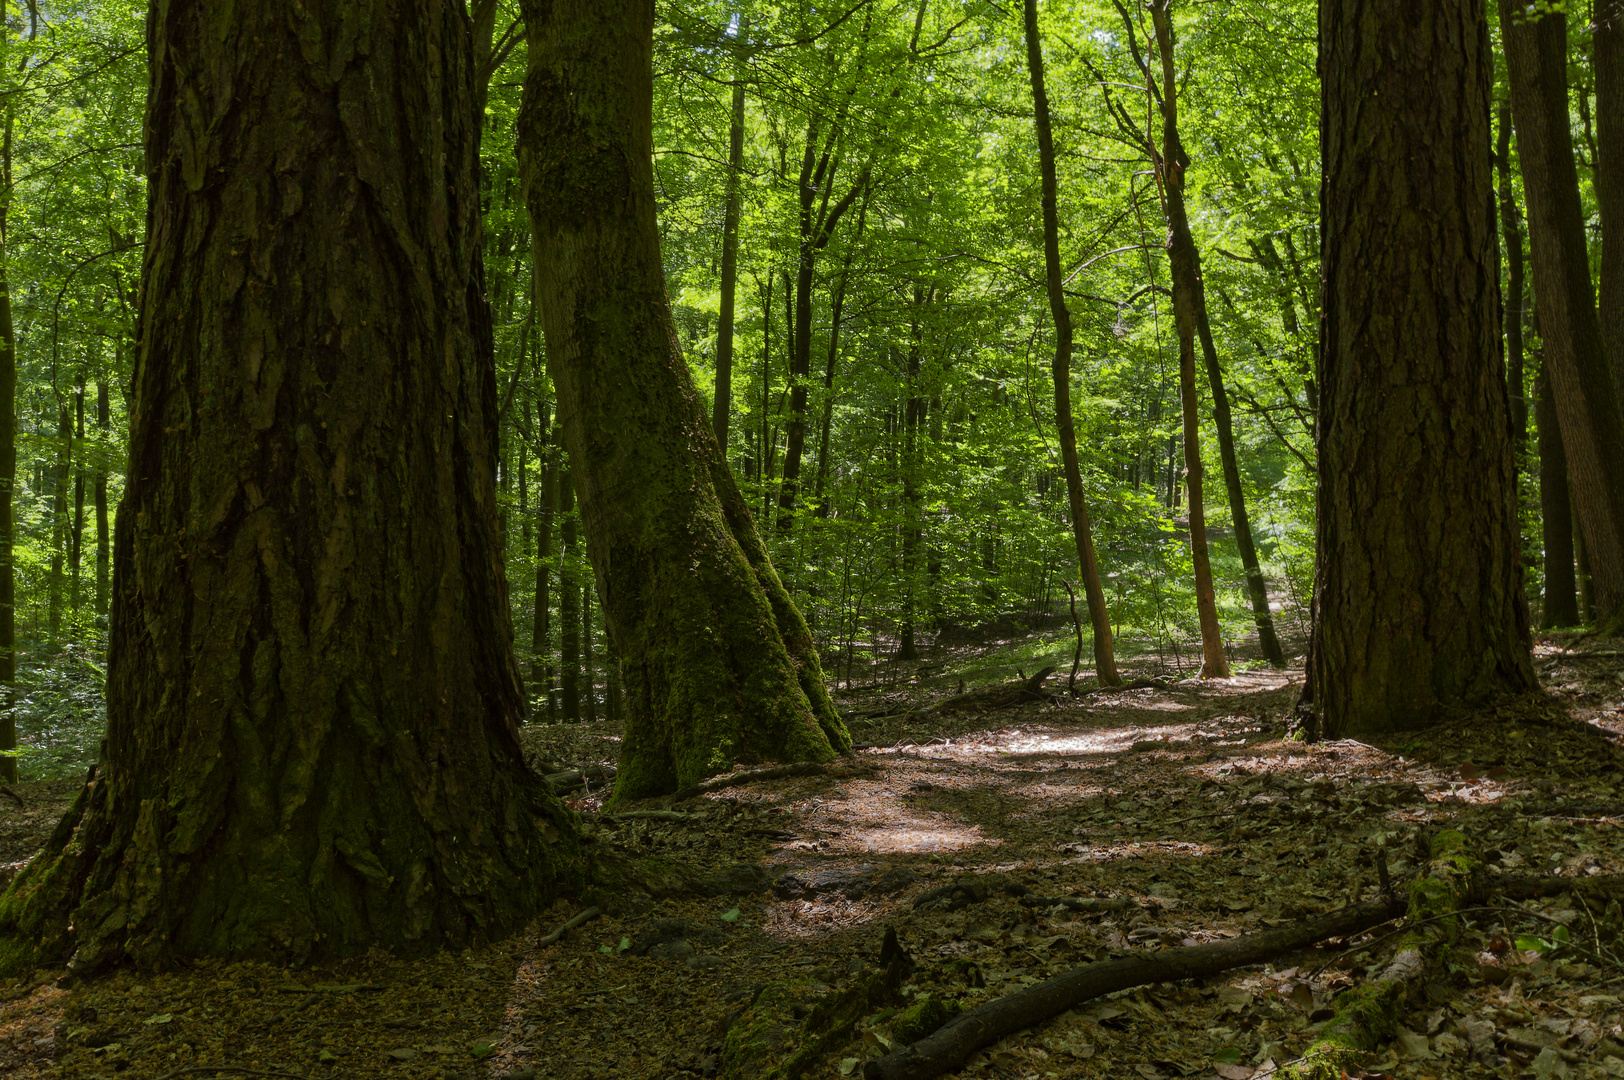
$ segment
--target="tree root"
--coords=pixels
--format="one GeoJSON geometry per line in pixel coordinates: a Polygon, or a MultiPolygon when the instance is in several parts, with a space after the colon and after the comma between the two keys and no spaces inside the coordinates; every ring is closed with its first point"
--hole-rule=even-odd
{"type": "Polygon", "coordinates": [[[1247,936],[1196,946],[1141,953],[1087,965],[964,1012],[926,1038],[870,1062],[864,1068],[865,1080],[926,1080],[959,1068],[976,1050],[1100,996],[1146,984],[1213,975],[1237,966],[1260,963],[1327,938],[1357,934],[1401,915],[1405,904],[1389,899],[1351,906],[1317,918],[1247,936]]]}
{"type": "Polygon", "coordinates": [[[828,770],[822,765],[813,761],[774,766],[713,778],[679,790],[669,798],[673,802],[681,802],[712,791],[762,781],[793,777],[825,774],[828,770]]]}

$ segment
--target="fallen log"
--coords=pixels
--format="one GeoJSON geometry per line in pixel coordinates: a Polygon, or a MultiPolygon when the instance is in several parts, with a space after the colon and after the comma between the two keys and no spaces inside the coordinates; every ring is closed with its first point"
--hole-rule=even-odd
{"type": "Polygon", "coordinates": [[[1404,914],[1403,900],[1384,899],[1347,907],[1317,918],[1239,938],[1188,947],[1138,953],[1078,968],[964,1012],[927,1037],[865,1065],[864,1080],[928,1080],[961,1067],[978,1049],[1105,994],[1154,983],[1214,975],[1238,966],[1260,963],[1329,938],[1357,934],[1404,914]]]}
{"type": "Polygon", "coordinates": [[[909,714],[911,719],[923,719],[935,716],[967,712],[984,712],[1004,708],[1034,700],[1048,701],[1052,696],[1042,691],[1042,683],[1058,669],[1048,665],[1032,677],[979,688],[947,698],[936,705],[916,710],[909,714]]]}

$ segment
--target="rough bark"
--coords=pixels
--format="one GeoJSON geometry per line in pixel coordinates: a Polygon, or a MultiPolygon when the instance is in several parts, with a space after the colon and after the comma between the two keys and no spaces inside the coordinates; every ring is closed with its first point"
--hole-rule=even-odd
{"type": "Polygon", "coordinates": [[[543,323],[564,436],[576,473],[577,495],[613,650],[622,663],[629,700],[615,799],[665,793],[725,770],[735,762],[830,760],[851,742],[829,699],[809,632],[778,577],[725,460],[676,342],[660,255],[652,169],[652,0],[526,0],[530,63],[519,123],[520,166],[536,249],[543,323]]]}
{"type": "MultiPolygon", "coordinates": [[[[718,444],[725,460],[731,407],[731,390],[741,185],[740,180],[743,156],[745,88],[741,73],[736,71],[731,103],[728,168],[726,187],[720,277],[720,304],[715,364],[715,386],[712,423],[718,444]]],[[[742,50],[746,40],[748,20],[741,18],[735,47],[742,50]]]]}
{"type": "Polygon", "coordinates": [[[71,960],[70,971],[209,955],[307,961],[352,954],[380,944],[407,954],[489,939],[521,927],[584,871],[571,816],[522,761],[516,729],[524,704],[513,648],[494,495],[495,371],[479,267],[478,150],[468,18],[460,1],[381,0],[363,29],[340,9],[154,2],[146,127],[149,212],[134,376],[128,484],[115,530],[107,694],[108,729],[100,764],[49,842],[0,900],[0,967],[71,960]]]}
{"type": "Polygon", "coordinates": [[[1489,144],[1492,58],[1482,0],[1321,0],[1323,323],[1320,358],[1319,508],[1314,623],[1305,703],[1316,707],[1324,733],[1346,738],[1434,723],[1440,707],[1466,705],[1535,686],[1522,584],[1506,389],[1502,370],[1495,210],[1489,144]]]}
{"type": "Polygon", "coordinates": [[[9,280],[9,214],[11,197],[14,118],[8,102],[0,126],[0,781],[13,783],[17,779],[15,710],[15,569],[13,549],[16,460],[16,396],[17,374],[14,328],[9,280]]]}
{"type": "Polygon", "coordinates": [[[1537,380],[1536,419],[1540,465],[1540,498],[1543,557],[1543,599],[1540,622],[1541,629],[1574,626],[1580,622],[1576,583],[1573,520],[1568,488],[1567,464],[1547,373],[1542,370],[1537,380]]]}
{"type": "Polygon", "coordinates": [[[1070,365],[1073,346],[1073,328],[1064,297],[1058,238],[1059,233],[1055,158],[1035,0],[1024,0],[1025,43],[1034,101],[1035,125],[1039,148],[1047,293],[1057,338],[1052,366],[1057,434],[1067,486],[1071,525],[1093,633],[1097,680],[1101,686],[1113,686],[1121,682],[1115,666],[1112,631],[1091,535],[1091,526],[1081,479],[1070,398],[1070,365]]]}
{"type": "MultiPolygon", "coordinates": [[[[1154,163],[1158,171],[1168,226],[1167,243],[1179,354],[1183,449],[1185,458],[1189,529],[1198,617],[1203,646],[1202,678],[1228,677],[1229,668],[1218,617],[1205,523],[1203,481],[1204,473],[1200,445],[1199,392],[1194,371],[1197,324],[1206,318],[1199,252],[1190,231],[1184,197],[1185,176],[1190,162],[1180,140],[1177,123],[1177,89],[1172,28],[1166,0],[1149,0],[1160,60],[1162,80],[1160,103],[1163,118],[1162,145],[1154,163]]],[[[1262,592],[1260,627],[1269,621],[1266,591],[1262,592]]],[[[1244,503],[1237,498],[1238,521],[1245,521],[1244,503]]],[[[1209,374],[1217,368],[1215,352],[1208,362],[1209,374]]],[[[1252,574],[1261,586],[1253,552],[1252,574]]],[[[1228,411],[1220,393],[1217,400],[1228,411]]],[[[1237,467],[1235,488],[1240,487],[1237,467]]],[[[1234,459],[1232,445],[1227,459],[1234,459]]]]}
{"type": "Polygon", "coordinates": [[[1567,86],[1566,16],[1557,12],[1528,23],[1521,4],[1500,0],[1499,9],[1528,213],[1535,298],[1544,349],[1569,466],[1570,488],[1589,558],[1600,620],[1624,617],[1624,427],[1604,348],[1592,282],[1571,135],[1567,86]]]}
{"type": "Polygon", "coordinates": [[[1596,155],[1594,187],[1601,228],[1601,252],[1599,276],[1599,316],[1616,398],[1624,399],[1624,0],[1595,0],[1593,43],[1595,90],[1596,155]]]}

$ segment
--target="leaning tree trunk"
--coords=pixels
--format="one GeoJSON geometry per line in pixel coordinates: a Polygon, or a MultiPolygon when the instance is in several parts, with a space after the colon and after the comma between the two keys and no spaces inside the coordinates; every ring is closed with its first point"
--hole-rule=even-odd
{"type": "MultiPolygon", "coordinates": [[[[1189,161],[1180,141],[1177,124],[1177,84],[1174,67],[1173,34],[1165,0],[1150,1],[1162,72],[1163,143],[1156,165],[1161,183],[1168,226],[1167,242],[1179,352],[1183,447],[1185,454],[1189,528],[1197,607],[1203,650],[1202,678],[1229,677],[1229,668],[1217,612],[1204,515],[1203,467],[1200,446],[1199,392],[1196,384],[1194,356],[1198,323],[1206,317],[1199,255],[1189,227],[1184,198],[1185,177],[1189,161]]],[[[1267,596],[1252,590],[1260,631],[1266,624],[1272,639],[1272,622],[1268,617],[1267,596]]],[[[1238,467],[1231,495],[1241,521],[1245,521],[1244,502],[1238,498],[1238,467]]],[[[1248,579],[1261,585],[1254,556],[1248,579]]],[[[1217,367],[1215,355],[1208,360],[1209,375],[1217,367]]],[[[1234,458],[1232,446],[1225,462],[1226,468],[1234,458]]],[[[1221,400],[1221,377],[1216,393],[1221,400]]]]}
{"type": "Polygon", "coordinates": [[[1323,315],[1316,594],[1307,692],[1325,733],[1337,738],[1433,724],[1440,706],[1468,705],[1535,686],[1522,586],[1506,391],[1502,375],[1495,211],[1489,137],[1492,58],[1482,0],[1321,0],[1323,315]]]}
{"type": "Polygon", "coordinates": [[[670,792],[745,761],[826,761],[849,748],[851,738],[832,707],[807,626],[776,575],[679,351],[661,263],[652,169],[652,0],[525,0],[530,60],[519,124],[520,165],[532,227],[549,363],[612,648],[622,665],[629,699],[615,799],[670,792]]]}
{"type": "Polygon", "coordinates": [[[1570,128],[1567,85],[1566,15],[1550,13],[1531,23],[1525,20],[1521,4],[1500,0],[1500,15],[1527,206],[1536,308],[1569,468],[1570,488],[1590,563],[1599,621],[1624,620],[1624,425],[1608,365],[1596,308],[1570,128]]]}
{"type": "Polygon", "coordinates": [[[152,4],[146,140],[150,203],[132,406],[129,479],[115,529],[105,742],[100,765],[47,845],[0,900],[0,967],[71,960],[69,971],[207,955],[305,961],[356,953],[378,944],[408,954],[488,939],[521,927],[583,866],[571,816],[523,762],[516,734],[524,699],[514,653],[495,508],[495,366],[479,268],[478,152],[468,18],[460,1],[380,0],[364,31],[318,4],[293,19],[281,5],[152,4]]]}
{"type": "Polygon", "coordinates": [[[1596,0],[1594,5],[1593,58],[1595,88],[1596,152],[1594,187],[1601,231],[1601,253],[1599,275],[1599,315],[1615,394],[1624,408],[1624,0],[1596,0]]]}
{"type": "Polygon", "coordinates": [[[1045,83],[1041,41],[1037,21],[1036,0],[1024,0],[1025,43],[1034,99],[1035,126],[1039,145],[1047,293],[1056,330],[1056,344],[1052,370],[1055,393],[1057,433],[1067,485],[1070,519],[1090,616],[1098,683],[1102,686],[1115,686],[1121,682],[1115,667],[1112,631],[1091,535],[1091,526],[1081,479],[1070,398],[1070,364],[1073,347],[1073,327],[1064,296],[1058,241],[1058,203],[1055,155],[1045,83]]]}

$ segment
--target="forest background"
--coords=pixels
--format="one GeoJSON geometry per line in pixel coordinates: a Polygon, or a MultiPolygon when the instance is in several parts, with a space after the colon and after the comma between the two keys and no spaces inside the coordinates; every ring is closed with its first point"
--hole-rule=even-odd
{"type": "MultiPolygon", "coordinates": [[[[1075,564],[1049,372],[1054,329],[1045,292],[1037,146],[1017,11],[987,2],[849,0],[838,7],[732,2],[661,4],[655,48],[655,169],[663,249],[681,343],[779,569],[810,625],[834,687],[911,675],[919,647],[1012,628],[1052,627],[1053,639],[1010,665],[1070,661],[1065,587],[1075,564]],[[724,244],[736,191],[736,305],[726,319],[724,244]]],[[[0,381],[15,378],[15,417],[0,417],[0,455],[14,453],[15,710],[24,778],[66,774],[93,760],[100,727],[112,516],[122,490],[130,371],[146,202],[140,136],[146,86],[145,3],[95,0],[71,6],[6,2],[0,48],[0,297],[0,381]]],[[[1057,152],[1062,263],[1077,333],[1071,388],[1084,485],[1116,637],[1194,674],[1201,654],[1184,498],[1178,364],[1163,204],[1149,153],[1162,123],[1139,62],[1152,39],[1148,19],[1115,2],[1045,5],[1042,26],[1057,152]]],[[[1247,509],[1277,621],[1289,644],[1306,638],[1313,567],[1319,192],[1315,4],[1234,2],[1174,8],[1187,197],[1247,509]]],[[[555,418],[532,287],[530,246],[513,145],[526,54],[516,3],[477,5],[487,51],[483,161],[486,283],[495,325],[502,442],[499,474],[512,613],[535,721],[612,716],[620,707],[555,418]]],[[[1508,345],[1528,594],[1544,626],[1586,617],[1561,469],[1541,471],[1533,427],[1542,349],[1520,270],[1522,240],[1514,227],[1502,240],[1502,285],[1521,340],[1508,345]],[[1550,575],[1542,558],[1555,551],[1578,576],[1550,575]]],[[[1241,662],[1260,662],[1219,452],[1211,382],[1201,379],[1205,494],[1222,632],[1241,662]]],[[[1600,258],[1594,193],[1595,107],[1587,12],[1569,20],[1569,95],[1594,274],[1600,258]]],[[[1521,221],[1519,163],[1501,110],[1502,216],[1521,221]]]]}

